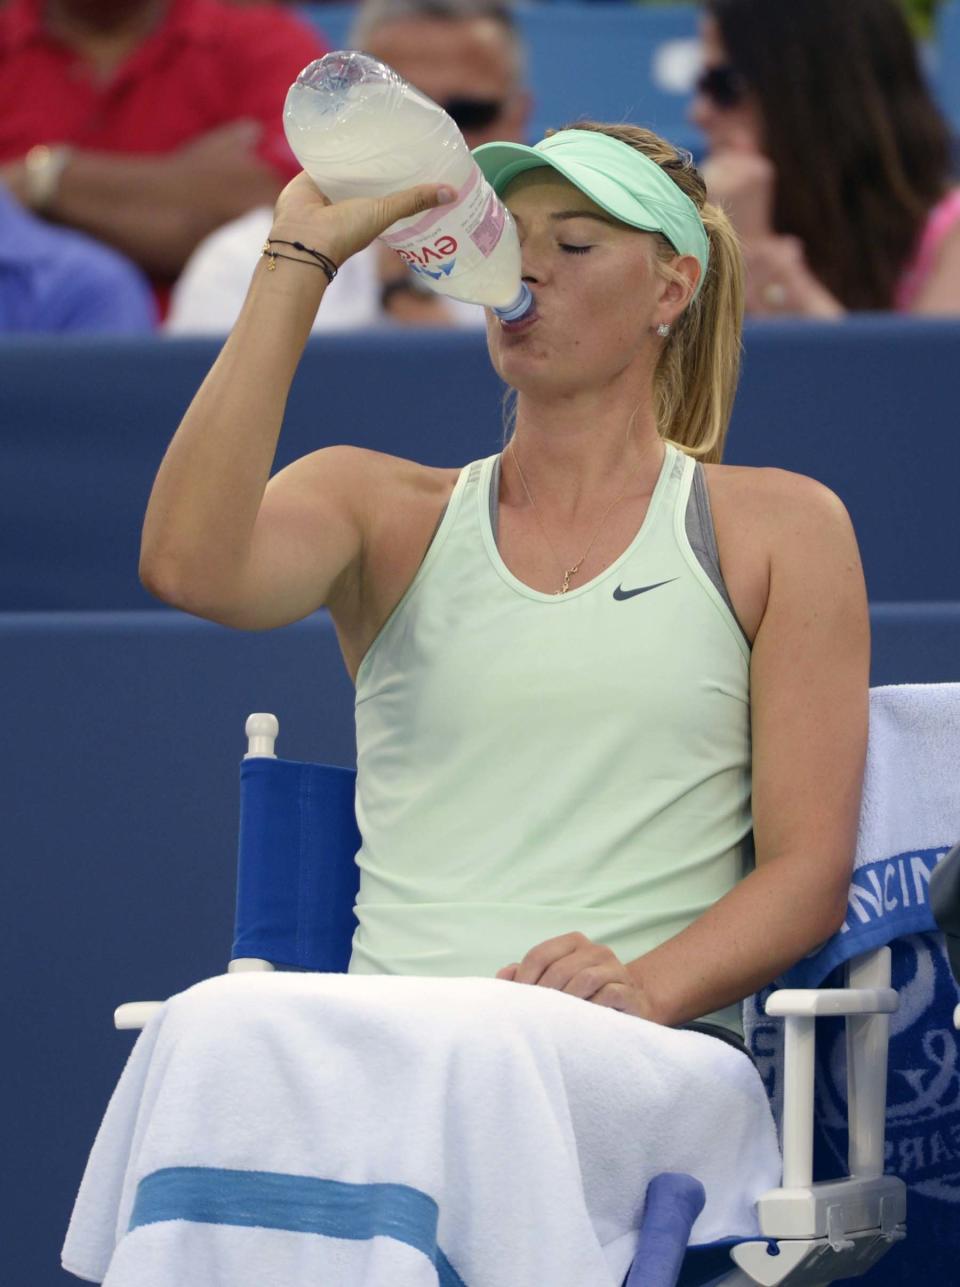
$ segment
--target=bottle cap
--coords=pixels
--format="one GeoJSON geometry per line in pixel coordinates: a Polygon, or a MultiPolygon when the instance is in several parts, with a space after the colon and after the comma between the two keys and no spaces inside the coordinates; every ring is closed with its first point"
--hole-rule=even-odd
{"type": "Polygon", "coordinates": [[[534,306],[534,300],[531,290],[525,282],[521,282],[520,291],[513,303],[504,308],[496,308],[492,310],[502,321],[517,321],[527,314],[534,306]]]}

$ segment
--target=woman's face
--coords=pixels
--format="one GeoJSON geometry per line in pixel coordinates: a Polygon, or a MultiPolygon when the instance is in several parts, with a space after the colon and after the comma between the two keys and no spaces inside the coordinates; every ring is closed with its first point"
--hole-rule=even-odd
{"type": "Polygon", "coordinates": [[[719,27],[713,17],[706,15],[701,19],[701,39],[703,50],[703,75],[690,108],[690,118],[704,135],[711,155],[727,150],[762,153],[762,124],[759,108],[754,97],[744,85],[731,61],[723,42],[719,27]]]}
{"type": "Polygon", "coordinates": [[[536,320],[514,332],[503,326],[492,312],[487,317],[488,346],[494,367],[505,382],[518,390],[556,395],[609,386],[637,363],[652,363],[656,339],[650,329],[662,321],[673,321],[681,306],[662,302],[661,295],[683,291],[666,283],[654,268],[654,236],[629,228],[610,217],[587,196],[548,167],[525,172],[507,187],[503,200],[516,221],[521,246],[522,273],[536,300],[536,320]]]}

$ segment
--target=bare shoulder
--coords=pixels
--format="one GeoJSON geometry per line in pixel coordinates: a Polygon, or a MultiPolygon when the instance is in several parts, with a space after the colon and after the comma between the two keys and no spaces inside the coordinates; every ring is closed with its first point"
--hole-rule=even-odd
{"type": "Polygon", "coordinates": [[[795,518],[806,513],[819,517],[833,513],[838,515],[847,513],[842,501],[831,489],[811,477],[779,468],[706,464],[705,469],[712,503],[716,494],[718,504],[729,500],[761,519],[766,515],[775,521],[785,505],[795,518]]]}
{"type": "Polygon", "coordinates": [[[398,534],[402,545],[407,540],[417,543],[418,516],[427,524],[432,511],[442,511],[456,482],[459,470],[430,467],[402,457],[351,445],[336,445],[319,449],[295,461],[271,481],[271,489],[282,492],[286,497],[296,495],[302,506],[317,513],[318,522],[333,497],[361,534],[364,551],[368,555],[383,538],[392,541],[398,534]]]}
{"type": "Polygon", "coordinates": [[[344,454],[344,468],[351,470],[361,489],[366,513],[366,534],[373,548],[379,540],[399,538],[402,547],[411,543],[415,549],[419,543],[418,531],[421,524],[435,524],[447,503],[459,476],[459,469],[431,467],[402,457],[356,447],[340,447],[331,449],[344,454]]]}
{"type": "Polygon", "coordinates": [[[811,477],[778,468],[716,465],[704,466],[723,574],[737,614],[751,643],[767,608],[773,571],[792,577],[805,571],[812,573],[825,564],[854,560],[860,566],[852,523],[842,500],[830,489],[811,477]]]}
{"type": "Polygon", "coordinates": [[[960,307],[960,220],[958,220],[946,235],[937,249],[931,271],[910,308],[911,312],[918,314],[954,316],[960,307]]]}
{"type": "Polygon", "coordinates": [[[386,453],[349,445],[322,448],[297,462],[304,471],[303,479],[306,490],[318,499],[333,492],[344,498],[361,533],[363,549],[361,577],[354,587],[360,595],[378,601],[392,596],[397,575],[402,579],[411,560],[415,570],[456,483],[460,470],[433,467],[386,453]]]}
{"type": "Polygon", "coordinates": [[[333,470],[343,493],[351,497],[353,511],[362,535],[362,552],[357,575],[344,582],[328,605],[335,621],[348,669],[355,676],[362,656],[411,583],[433,538],[460,474],[460,469],[430,467],[402,457],[352,446],[336,446],[313,453],[312,469],[317,473],[317,495],[322,493],[320,474],[329,482],[333,470]]]}
{"type": "Polygon", "coordinates": [[[401,488],[406,493],[418,496],[425,496],[451,489],[459,473],[457,469],[445,469],[427,466],[405,458],[357,446],[343,444],[321,448],[299,459],[294,466],[306,476],[326,479],[335,476],[345,483],[354,485],[362,490],[401,488]]]}
{"type": "Polygon", "coordinates": [[[853,534],[851,520],[843,502],[830,488],[808,476],[777,468],[715,465],[708,465],[704,468],[719,541],[722,533],[735,540],[740,532],[759,542],[769,554],[788,548],[795,540],[807,540],[813,534],[824,533],[834,536],[843,533],[853,534]]]}

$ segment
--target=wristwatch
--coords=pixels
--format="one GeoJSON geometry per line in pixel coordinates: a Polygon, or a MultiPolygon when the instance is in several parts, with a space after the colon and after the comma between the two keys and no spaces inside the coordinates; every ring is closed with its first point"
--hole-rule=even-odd
{"type": "Polygon", "coordinates": [[[31,148],[27,153],[24,161],[25,169],[27,203],[34,210],[42,212],[51,205],[56,195],[63,172],[69,162],[73,150],[70,146],[63,144],[54,145],[40,144],[31,148]]]}

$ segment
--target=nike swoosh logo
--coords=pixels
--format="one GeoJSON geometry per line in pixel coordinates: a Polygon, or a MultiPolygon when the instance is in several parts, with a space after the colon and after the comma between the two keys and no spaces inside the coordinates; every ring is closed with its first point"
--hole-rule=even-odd
{"type": "Polygon", "coordinates": [[[671,578],[671,579],[650,585],[629,590],[624,590],[619,585],[613,592],[613,598],[619,601],[623,601],[657,588],[663,585],[669,584],[679,578],[671,578]]]}

